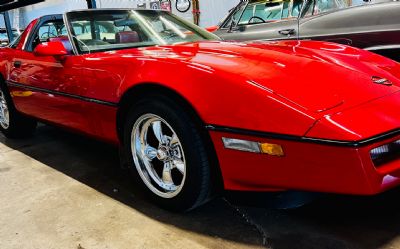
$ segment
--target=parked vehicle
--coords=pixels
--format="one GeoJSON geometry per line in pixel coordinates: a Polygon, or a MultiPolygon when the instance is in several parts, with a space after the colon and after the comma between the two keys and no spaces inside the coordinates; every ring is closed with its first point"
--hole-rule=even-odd
{"type": "Polygon", "coordinates": [[[190,210],[204,203],[221,190],[266,191],[299,190],[348,194],[372,195],[400,185],[400,64],[364,50],[333,43],[313,41],[293,41],[236,43],[219,41],[218,37],[167,12],[150,10],[101,9],[67,12],[64,17],[60,15],[45,16],[31,22],[21,36],[8,47],[0,50],[0,130],[9,138],[29,136],[35,129],[37,120],[79,132],[121,146],[125,162],[131,170],[134,178],[152,200],[164,208],[175,210],[190,210]],[[104,25],[108,26],[107,32],[99,32],[104,25]]]}
{"type": "MultiPolygon", "coordinates": [[[[6,29],[2,28],[0,28],[0,47],[7,46],[9,44],[9,40],[8,35],[6,29]]],[[[16,29],[12,29],[14,39],[15,39],[23,32],[21,31],[16,29]]]]}
{"type": "Polygon", "coordinates": [[[391,58],[400,61],[400,14],[400,1],[387,1],[383,3],[369,4],[350,7],[347,0],[250,0],[241,2],[230,13],[226,19],[221,22],[215,34],[226,40],[237,40],[241,41],[258,40],[307,39],[329,41],[359,47],[391,58]]]}

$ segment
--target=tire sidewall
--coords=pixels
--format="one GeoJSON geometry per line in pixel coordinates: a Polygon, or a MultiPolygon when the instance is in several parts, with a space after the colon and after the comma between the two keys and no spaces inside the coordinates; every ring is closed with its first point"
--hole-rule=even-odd
{"type": "Polygon", "coordinates": [[[137,183],[145,192],[148,197],[164,208],[174,211],[185,211],[194,207],[204,193],[204,188],[207,188],[209,184],[209,165],[207,159],[207,154],[201,137],[189,115],[177,104],[167,98],[157,97],[156,99],[152,98],[148,98],[136,103],[129,112],[127,120],[124,130],[124,147],[125,153],[129,167],[133,174],[137,183]],[[131,147],[131,133],[134,125],[139,118],[146,114],[153,114],[158,116],[165,120],[174,130],[181,142],[185,156],[186,164],[186,177],[184,182],[184,186],[179,194],[172,198],[162,198],[151,191],[146,185],[140,177],[134,162],[131,147]]]}
{"type": "Polygon", "coordinates": [[[4,94],[7,105],[7,106],[9,113],[9,125],[7,129],[0,125],[0,130],[3,134],[7,135],[9,132],[11,128],[12,130],[14,116],[15,114],[15,109],[12,100],[11,96],[8,89],[4,83],[5,82],[0,82],[0,88],[3,93],[4,94]]]}

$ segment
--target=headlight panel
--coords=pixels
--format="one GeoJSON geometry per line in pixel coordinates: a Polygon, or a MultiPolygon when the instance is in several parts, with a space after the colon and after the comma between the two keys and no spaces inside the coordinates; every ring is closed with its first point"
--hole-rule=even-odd
{"type": "Polygon", "coordinates": [[[371,150],[370,153],[371,158],[375,166],[377,167],[394,160],[399,159],[400,159],[400,140],[398,140],[391,143],[382,145],[371,150]]]}

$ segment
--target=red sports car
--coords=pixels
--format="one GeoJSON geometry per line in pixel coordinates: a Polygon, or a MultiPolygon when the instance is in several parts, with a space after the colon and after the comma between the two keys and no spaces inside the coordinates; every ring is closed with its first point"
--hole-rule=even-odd
{"type": "Polygon", "coordinates": [[[364,195],[372,195],[400,185],[400,64],[375,54],[347,46],[317,41],[295,41],[234,43],[222,42],[215,36],[167,12],[147,10],[105,9],[68,12],[64,15],[45,16],[33,21],[21,36],[7,48],[0,49],[1,90],[0,95],[0,129],[8,137],[20,137],[29,135],[35,130],[36,120],[60,126],[120,145],[139,184],[155,202],[166,208],[177,210],[189,210],[207,201],[219,189],[246,191],[272,191],[299,190],[364,195]]]}

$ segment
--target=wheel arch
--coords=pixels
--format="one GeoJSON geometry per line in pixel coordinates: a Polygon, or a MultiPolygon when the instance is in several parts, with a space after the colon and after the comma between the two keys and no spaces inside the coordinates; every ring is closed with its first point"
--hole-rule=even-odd
{"type": "Polygon", "coordinates": [[[190,115],[199,127],[204,129],[205,125],[204,121],[200,117],[200,116],[193,106],[180,94],[174,90],[166,86],[156,83],[140,83],[132,87],[125,91],[120,100],[118,104],[117,119],[117,128],[118,136],[121,142],[123,141],[123,125],[128,113],[130,108],[138,101],[146,97],[153,95],[166,97],[179,102],[190,115]]]}
{"type": "Polygon", "coordinates": [[[223,180],[222,173],[220,169],[217,154],[209,134],[205,127],[206,125],[199,114],[190,102],[175,90],[161,84],[152,82],[140,83],[128,89],[122,96],[118,104],[117,119],[117,124],[116,124],[119,141],[123,144],[123,126],[127,117],[127,115],[131,107],[137,102],[142,99],[153,95],[158,96],[166,97],[178,102],[188,113],[196,125],[201,134],[207,150],[207,152],[211,160],[211,176],[217,192],[223,191],[223,180]]]}

